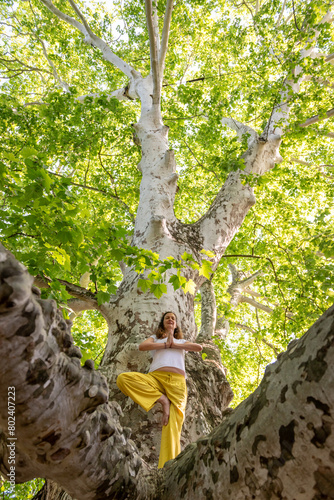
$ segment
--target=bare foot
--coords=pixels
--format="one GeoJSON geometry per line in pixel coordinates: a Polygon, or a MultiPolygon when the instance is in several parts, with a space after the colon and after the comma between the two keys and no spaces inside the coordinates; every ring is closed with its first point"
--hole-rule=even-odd
{"type": "Polygon", "coordinates": [[[162,405],[163,412],[162,421],[162,425],[165,426],[168,424],[170,411],[170,400],[164,395],[163,395],[156,401],[162,405]]]}

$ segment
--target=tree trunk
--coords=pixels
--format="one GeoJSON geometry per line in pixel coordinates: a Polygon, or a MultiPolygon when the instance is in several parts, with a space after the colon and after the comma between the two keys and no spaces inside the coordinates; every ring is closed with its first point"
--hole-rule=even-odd
{"type": "MultiPolygon", "coordinates": [[[[207,429],[217,421],[221,421],[210,434],[189,445],[177,458],[158,471],[140,458],[135,444],[130,438],[131,430],[121,425],[124,414],[116,401],[106,402],[108,396],[105,381],[88,362],[80,369],[79,352],[72,344],[69,327],[56,310],[53,301],[41,301],[31,293],[32,279],[8,252],[0,251],[1,302],[0,309],[1,359],[7,359],[0,367],[1,379],[1,472],[8,477],[12,450],[14,445],[16,481],[25,481],[37,476],[49,478],[61,485],[73,497],[85,500],[121,498],[140,499],[194,498],[245,499],[310,499],[332,498],[334,470],[332,458],[334,452],[333,427],[334,399],[333,387],[334,335],[334,306],[328,310],[300,340],[292,342],[286,352],[273,364],[269,365],[259,388],[233,411],[222,412],[223,396],[219,402],[207,393],[207,429]],[[8,426],[9,395],[15,392],[15,429],[8,426]]],[[[222,372],[213,370],[214,360],[207,365],[193,354],[188,358],[190,378],[198,390],[210,376],[213,390],[216,382],[223,383],[222,372]],[[192,371],[192,361],[196,361],[196,370],[192,371]]],[[[191,410],[187,425],[195,427],[191,410]]],[[[137,421],[146,422],[144,414],[137,421]]],[[[201,436],[206,429],[198,429],[201,436]]],[[[140,428],[140,437],[146,433],[140,428]]]]}

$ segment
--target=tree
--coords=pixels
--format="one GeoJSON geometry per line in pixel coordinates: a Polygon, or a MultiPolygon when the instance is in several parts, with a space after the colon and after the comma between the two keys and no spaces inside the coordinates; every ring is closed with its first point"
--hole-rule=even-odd
{"type": "MultiPolygon", "coordinates": [[[[328,5],[314,1],[296,10],[293,2],[244,4],[229,11],[219,2],[191,2],[176,6],[171,30],[173,2],[140,5],[132,2],[115,14],[120,38],[116,41],[110,13],[74,3],[44,0],[13,7],[3,32],[6,38],[11,30],[11,43],[5,41],[2,63],[10,81],[4,88],[2,123],[7,129],[1,174],[4,184],[2,235],[5,243],[28,267],[39,287],[51,292],[75,313],[90,309],[99,310],[108,324],[108,339],[99,374],[92,371],[93,363],[88,360],[80,370],[80,352],[73,346],[68,324],[49,302],[30,298],[31,281],[10,257],[4,257],[4,280],[12,279],[3,291],[6,332],[21,332],[17,317],[23,315],[22,303],[32,322],[44,315],[48,331],[23,329],[25,335],[31,334],[32,343],[21,343],[20,360],[27,385],[18,397],[26,412],[18,412],[21,446],[17,480],[24,481],[36,476],[52,478],[73,495],[83,498],[122,498],[123,492],[135,498],[153,498],[198,461],[209,466],[198,454],[202,442],[212,454],[214,441],[198,441],[159,476],[149,465],[156,458],[155,426],[143,420],[136,407],[123,399],[115,387],[116,375],[125,369],[145,370],[148,360],[135,347],[155,326],[158,314],[167,309],[177,311],[189,340],[197,335],[194,314],[194,294],[214,272],[216,281],[225,271],[218,265],[255,201],[254,186],[264,208],[269,181],[275,176],[274,165],[282,160],[279,149],[283,135],[286,139],[282,149],[304,168],[316,165],[315,179],[324,191],[319,210],[313,214],[312,224],[303,228],[307,245],[300,252],[305,266],[322,284],[323,294],[317,308],[324,310],[330,299],[331,285],[328,279],[333,246],[325,206],[332,190],[329,186],[331,125],[322,120],[331,117],[330,100],[332,65],[331,13],[328,5]],[[184,223],[174,213],[178,176],[173,150],[169,148],[166,122],[173,124],[172,141],[180,162],[180,195],[176,207],[184,223]],[[62,388],[63,423],[59,424],[58,408],[51,404],[46,422],[45,399],[52,401],[62,388]],[[194,81],[201,81],[201,90],[181,83],[189,67],[194,81]],[[187,168],[191,161],[211,176],[203,181],[187,168]],[[299,157],[311,134],[314,146],[311,158],[299,157]],[[140,178],[133,168],[135,160],[141,173],[140,197],[133,187],[140,178]],[[194,194],[192,210],[184,216],[184,206],[194,194]],[[219,82],[211,82],[212,67],[219,69],[219,82]],[[29,396],[42,400],[30,409],[29,396]],[[83,190],[85,197],[74,197],[74,189],[83,190]],[[23,93],[19,98],[15,95],[19,81],[23,93]],[[177,74],[181,84],[171,88],[177,74]],[[129,422],[136,445],[129,438],[129,422]],[[37,100],[27,100],[32,89],[37,100]],[[240,143],[226,128],[236,131],[240,143]],[[241,122],[255,121],[255,128],[241,122]],[[75,70],[68,69],[70,57],[75,70]],[[311,132],[306,126],[317,124],[311,132]]],[[[201,335],[206,344],[206,360],[192,354],[188,358],[190,409],[183,438],[186,445],[216,428],[232,396],[218,352],[212,341],[215,306],[203,320],[201,335]]],[[[246,280],[256,258],[271,265],[284,305],[278,304],[276,316],[285,327],[284,348],[295,330],[285,326],[294,315],[299,315],[298,328],[319,316],[312,306],[298,313],[316,294],[311,277],[301,277],[301,299],[293,308],[271,259],[249,242],[252,227],[234,254],[249,259],[246,280]]],[[[263,484],[250,474],[255,490],[282,492],[277,465],[293,456],[291,444],[303,415],[295,421],[278,420],[272,428],[281,441],[281,454],[261,453],[262,466],[270,472],[263,484]]],[[[325,366],[329,352],[327,325],[317,348],[303,340],[290,370],[310,357],[325,366]]],[[[326,423],[315,428],[316,444],[322,444],[314,487],[325,495],[323,483],[331,474],[327,469],[328,443],[317,438],[326,423]]],[[[332,409],[307,383],[294,403],[300,410],[306,402],[327,417],[332,409]]],[[[253,395],[211,434],[225,436],[224,422],[233,434],[233,421],[249,410],[252,423],[260,412],[253,395]]],[[[219,485],[228,469],[229,481],[242,492],[247,480],[234,463],[211,477],[219,485]]],[[[253,456],[270,438],[256,433],[253,456]]],[[[20,365],[8,343],[12,368],[20,365]]],[[[258,392],[266,400],[266,378],[258,392]]],[[[318,384],[328,373],[319,368],[318,384]]],[[[221,310],[225,318],[236,319],[231,312],[221,310]]],[[[191,483],[181,483],[185,497],[191,483]]],[[[298,372],[293,379],[297,386],[303,375],[298,372]]],[[[294,170],[286,188],[292,190],[294,170]]],[[[8,366],[7,380],[15,380],[8,366]]],[[[202,487],[217,493],[203,480],[202,487]]],[[[254,225],[262,226],[256,213],[254,225]]],[[[229,439],[216,441],[219,448],[229,439]]],[[[235,424],[238,437],[244,431],[235,424]]],[[[292,297],[290,280],[285,285],[292,297]]],[[[274,292],[269,299],[275,304],[274,292]]]]}

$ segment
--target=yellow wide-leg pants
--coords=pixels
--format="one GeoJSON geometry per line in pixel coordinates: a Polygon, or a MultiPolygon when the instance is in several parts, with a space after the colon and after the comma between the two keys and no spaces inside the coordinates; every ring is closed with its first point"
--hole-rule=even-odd
{"type": "Polygon", "coordinates": [[[171,402],[170,409],[170,414],[168,424],[162,428],[161,442],[158,468],[162,468],[165,462],[174,458],[181,452],[180,442],[180,438],[185,412],[187,397],[187,391],[185,379],[183,375],[176,373],[160,371],[155,371],[147,374],[143,374],[138,372],[128,372],[120,374],[117,379],[117,384],[120,390],[147,411],[153,407],[162,394],[166,395],[171,402]]]}

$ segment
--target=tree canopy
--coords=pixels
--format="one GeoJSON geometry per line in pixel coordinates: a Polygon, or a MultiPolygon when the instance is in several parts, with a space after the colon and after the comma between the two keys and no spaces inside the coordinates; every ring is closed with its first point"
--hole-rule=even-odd
{"type": "MultiPolygon", "coordinates": [[[[330,17],[325,17],[331,2],[312,0],[306,2],[257,0],[247,2],[191,0],[175,3],[161,95],[163,123],[169,127],[170,146],[175,152],[178,186],[174,207],[176,216],[184,223],[193,223],[204,215],[230,172],[245,168],[242,155],[246,150],[250,132],[238,137],[222,118],[233,120],[236,129],[244,123],[261,135],[266,124],[281,104],[282,94],[289,103],[289,121],[279,150],[283,160],[263,176],[245,174],[243,181],[254,187],[256,201],[213,274],[204,269],[215,290],[218,316],[230,322],[227,337],[217,339],[235,394],[235,405],[257,387],[265,366],[308,328],[333,302],[334,237],[333,214],[333,126],[334,38],[330,17]],[[234,308],[227,290],[231,280],[231,263],[241,281],[259,271],[255,281],[241,293],[243,298],[234,308]]],[[[42,296],[56,298],[66,316],[71,315],[71,290],[80,285],[100,304],[114,294],[122,279],[122,261],[141,272],[148,268],[153,274],[146,287],[158,296],[165,292],[165,265],[154,252],[131,246],[139,195],[141,152],[133,125],[137,121],[141,106],[131,93],[115,96],[116,89],[127,88],[128,78],[105,58],[102,51],[89,45],[80,31],[57,17],[47,8],[48,1],[31,0],[18,2],[7,0],[1,4],[1,46],[0,66],[2,77],[0,100],[1,153],[0,170],[1,194],[0,236],[4,245],[37,277],[45,282],[42,296]]],[[[76,2],[96,36],[105,41],[115,54],[144,76],[150,73],[150,46],[143,1],[88,2],[76,2]]],[[[101,318],[95,312],[85,312],[74,324],[83,351],[99,360],[104,340],[83,335],[85,331],[101,327],[101,318]]],[[[193,262],[188,255],[175,268],[174,288],[183,286],[185,293],[198,293],[196,319],[200,328],[200,294],[182,276],[182,265],[193,262]]],[[[73,18],[81,20],[71,1],[59,0],[53,4],[73,18]]],[[[156,9],[160,30],[163,26],[166,2],[157,0],[156,9]]]]}

